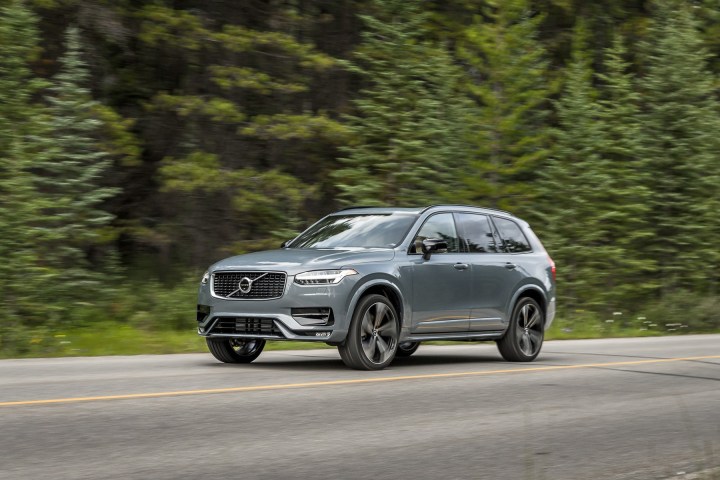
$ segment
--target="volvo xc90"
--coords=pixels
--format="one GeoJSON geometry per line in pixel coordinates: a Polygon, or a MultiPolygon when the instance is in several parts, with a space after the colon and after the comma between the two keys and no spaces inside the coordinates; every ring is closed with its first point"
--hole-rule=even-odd
{"type": "Polygon", "coordinates": [[[526,222],[501,210],[458,205],[438,205],[421,208],[352,207],[324,217],[295,238],[283,244],[280,249],[246,254],[224,259],[211,266],[201,280],[197,311],[198,333],[205,337],[210,351],[220,362],[249,364],[259,356],[268,340],[294,340],[323,342],[338,347],[343,362],[351,368],[373,370],[385,368],[397,356],[410,356],[424,340],[496,340],[501,356],[510,362],[532,361],[539,355],[545,332],[555,316],[555,264],[526,222]]]}

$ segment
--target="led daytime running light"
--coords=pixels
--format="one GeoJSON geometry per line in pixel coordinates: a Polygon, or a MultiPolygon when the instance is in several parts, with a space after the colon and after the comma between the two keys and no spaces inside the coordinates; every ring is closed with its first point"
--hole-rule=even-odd
{"type": "Polygon", "coordinates": [[[341,270],[324,270],[303,272],[295,276],[295,283],[306,286],[313,285],[334,285],[339,283],[347,276],[359,274],[354,269],[343,269],[341,270]]]}

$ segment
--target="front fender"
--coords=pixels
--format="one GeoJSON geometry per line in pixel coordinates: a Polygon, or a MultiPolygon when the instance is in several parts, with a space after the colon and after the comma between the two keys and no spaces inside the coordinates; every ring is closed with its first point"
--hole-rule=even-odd
{"type": "Polygon", "coordinates": [[[409,328],[409,322],[404,321],[412,314],[411,307],[406,296],[403,292],[401,287],[395,282],[393,277],[389,275],[382,275],[364,279],[356,285],[354,291],[348,304],[347,315],[347,326],[348,330],[356,306],[359,301],[369,289],[378,286],[386,287],[392,289],[399,299],[402,307],[402,311],[398,313],[400,317],[401,325],[401,334],[409,328]]]}

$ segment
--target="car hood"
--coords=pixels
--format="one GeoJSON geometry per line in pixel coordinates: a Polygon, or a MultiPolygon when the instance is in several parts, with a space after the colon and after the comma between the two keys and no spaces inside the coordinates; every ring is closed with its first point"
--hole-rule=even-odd
{"type": "Polygon", "coordinates": [[[392,260],[394,256],[394,250],[388,249],[352,248],[354,249],[284,249],[265,251],[236,256],[224,259],[211,266],[210,271],[243,269],[252,270],[275,270],[284,271],[291,275],[310,270],[329,269],[336,269],[360,263],[377,262],[384,262],[392,260]]]}

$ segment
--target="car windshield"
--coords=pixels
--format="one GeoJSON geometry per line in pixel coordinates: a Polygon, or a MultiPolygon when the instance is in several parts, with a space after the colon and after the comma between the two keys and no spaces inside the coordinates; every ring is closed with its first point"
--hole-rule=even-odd
{"type": "Polygon", "coordinates": [[[393,213],[389,214],[331,215],[323,219],[298,236],[288,247],[293,248],[312,248],[317,249],[326,248],[361,247],[392,248],[399,244],[416,219],[417,215],[393,213]]]}

